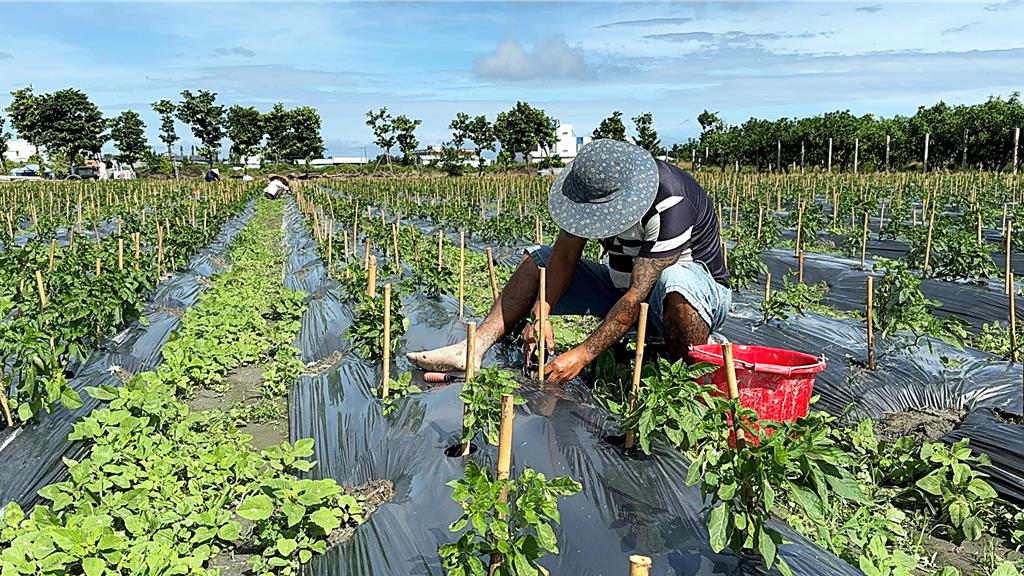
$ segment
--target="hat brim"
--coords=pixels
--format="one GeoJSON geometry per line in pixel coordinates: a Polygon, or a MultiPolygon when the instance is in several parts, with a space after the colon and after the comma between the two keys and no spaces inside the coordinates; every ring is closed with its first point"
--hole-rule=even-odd
{"type": "Polygon", "coordinates": [[[628,174],[624,185],[609,200],[599,203],[580,202],[573,199],[580,197],[571,191],[571,163],[560,173],[551,187],[549,195],[549,212],[556,223],[564,230],[576,236],[591,239],[601,239],[615,236],[635,225],[651,207],[657,194],[659,180],[657,164],[652,156],[638,147],[628,160],[628,174]]]}

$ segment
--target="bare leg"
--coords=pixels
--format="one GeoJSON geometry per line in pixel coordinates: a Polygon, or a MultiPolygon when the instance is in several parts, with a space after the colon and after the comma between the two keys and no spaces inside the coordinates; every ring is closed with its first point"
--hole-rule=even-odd
{"type": "Polygon", "coordinates": [[[696,310],[679,293],[671,292],[665,298],[663,305],[663,316],[662,321],[665,329],[666,351],[670,361],[674,362],[680,359],[684,359],[688,362],[692,362],[689,353],[689,345],[699,345],[707,343],[710,333],[710,328],[696,310]]]}
{"type": "MultiPolygon", "coordinates": [[[[478,328],[476,343],[477,364],[490,347],[518,322],[526,318],[536,301],[539,278],[539,269],[529,256],[524,257],[487,316],[478,328]]],[[[426,370],[439,371],[460,371],[465,370],[466,343],[464,339],[457,343],[433,350],[418,352],[411,352],[406,355],[409,361],[426,370]]]]}

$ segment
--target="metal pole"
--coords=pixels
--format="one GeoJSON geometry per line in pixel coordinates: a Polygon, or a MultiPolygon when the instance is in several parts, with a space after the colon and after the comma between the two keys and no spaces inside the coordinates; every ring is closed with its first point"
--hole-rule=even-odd
{"type": "Polygon", "coordinates": [[[924,151],[923,164],[923,168],[924,172],[928,172],[928,162],[930,142],[930,133],[926,133],[924,151]]]}
{"type": "Polygon", "coordinates": [[[854,170],[855,174],[859,172],[859,139],[855,139],[855,149],[854,166],[854,170]]]}
{"type": "Polygon", "coordinates": [[[891,136],[887,134],[886,139],[885,162],[885,170],[887,173],[890,169],[890,150],[891,136]]]}
{"type": "Polygon", "coordinates": [[[777,160],[776,164],[777,170],[778,168],[781,173],[781,139],[777,139],[777,160]]]}
{"type": "Polygon", "coordinates": [[[1018,126],[1014,131],[1014,137],[1013,160],[1013,174],[1016,175],[1018,170],[1018,155],[1020,136],[1020,129],[1018,126]]]}
{"type": "Polygon", "coordinates": [[[830,136],[828,144],[828,149],[827,172],[831,173],[832,166],[833,144],[833,140],[830,136]]]}
{"type": "Polygon", "coordinates": [[[802,139],[801,144],[800,168],[802,174],[804,173],[805,163],[805,141],[802,139]]]}

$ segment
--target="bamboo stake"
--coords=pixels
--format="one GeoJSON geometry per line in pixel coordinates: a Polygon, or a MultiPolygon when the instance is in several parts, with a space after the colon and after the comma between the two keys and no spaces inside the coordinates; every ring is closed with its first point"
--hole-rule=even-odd
{"type": "Polygon", "coordinates": [[[14,424],[7,397],[4,391],[0,389],[0,409],[2,409],[6,422],[6,423],[9,428],[13,428],[14,424]]]}
{"type": "Polygon", "coordinates": [[[124,271],[124,238],[118,238],[118,267],[119,271],[124,271]]]}
{"type": "Polygon", "coordinates": [[[333,268],[333,254],[334,232],[334,224],[333,220],[329,220],[328,236],[328,241],[327,239],[328,247],[328,263],[327,270],[329,276],[333,268]]]}
{"type": "Polygon", "coordinates": [[[546,300],[546,267],[539,267],[539,288],[538,295],[539,303],[538,310],[539,332],[536,336],[539,340],[537,348],[538,350],[538,381],[543,384],[545,377],[545,363],[546,341],[545,334],[546,312],[545,308],[546,300]]]}
{"type": "MultiPolygon", "coordinates": [[[[630,399],[630,412],[634,411],[636,407],[641,381],[642,365],[644,354],[647,319],[649,305],[645,302],[640,304],[637,333],[636,348],[633,373],[632,377],[630,399]]],[[[625,443],[625,449],[629,450],[633,448],[635,440],[635,431],[630,430],[626,432],[625,443]]]]}
{"type": "Polygon", "coordinates": [[[101,258],[97,257],[95,260],[95,276],[97,277],[101,276],[101,258]]]}
{"type": "MultiPolygon", "coordinates": [[[[506,394],[501,397],[501,412],[499,434],[497,469],[497,479],[501,481],[510,479],[511,473],[511,454],[514,411],[514,399],[512,395],[506,394]]],[[[487,575],[492,576],[498,572],[503,560],[502,553],[495,553],[491,555],[487,575]]],[[[498,502],[507,503],[509,495],[507,489],[503,489],[498,496],[498,502]]],[[[503,518],[503,515],[499,514],[499,518],[503,518]]]]}
{"type": "Polygon", "coordinates": [[[460,231],[459,264],[459,278],[458,297],[459,317],[464,318],[465,298],[465,235],[464,231],[460,231]]]}
{"type": "MultiPolygon", "coordinates": [[[[466,353],[465,358],[465,379],[467,383],[475,376],[476,368],[475,355],[476,357],[476,322],[471,321],[467,323],[466,353]]],[[[462,444],[461,456],[469,456],[471,448],[471,442],[467,441],[462,444]]],[[[467,408],[464,403],[464,415],[467,408]]]]}
{"type": "Polygon", "coordinates": [[[437,253],[437,269],[441,270],[443,266],[443,232],[439,230],[438,232],[437,253]]]}
{"type": "Polygon", "coordinates": [[[367,295],[372,298],[376,296],[377,265],[377,258],[373,255],[368,255],[368,264],[367,269],[368,273],[367,288],[367,295]]]}
{"type": "Polygon", "coordinates": [[[34,275],[35,275],[37,290],[40,302],[41,308],[46,308],[48,305],[48,300],[44,283],[42,275],[40,271],[36,270],[34,275]]]}
{"type": "Polygon", "coordinates": [[[922,270],[924,274],[927,274],[929,264],[934,224],[935,213],[934,208],[930,215],[929,223],[927,231],[924,262],[922,270]]]}
{"type": "Polygon", "coordinates": [[[1016,323],[1016,316],[1014,278],[1011,273],[1009,277],[1009,317],[1011,361],[1017,361],[1017,346],[1016,323]]]}
{"type": "Polygon", "coordinates": [[[486,250],[489,277],[493,299],[497,301],[500,293],[498,287],[493,257],[493,253],[492,248],[488,247],[486,250]]]}
{"type": "Polygon", "coordinates": [[[390,374],[391,352],[391,304],[392,288],[390,283],[385,283],[383,287],[384,322],[383,343],[383,357],[382,376],[381,397],[386,398],[389,394],[390,374]]]}
{"type": "Polygon", "coordinates": [[[766,275],[765,287],[764,294],[764,298],[766,301],[770,299],[771,295],[771,282],[772,276],[769,271],[766,275]]]}
{"type": "Polygon", "coordinates": [[[401,274],[400,244],[399,246],[399,231],[397,221],[392,225],[392,233],[394,249],[394,258],[396,270],[401,274]]]}
{"type": "Polygon", "coordinates": [[[368,236],[365,241],[364,250],[364,269],[368,269],[370,261],[372,244],[371,240],[368,236]]]}
{"type": "MultiPolygon", "coordinates": [[[[722,344],[722,351],[728,386],[730,400],[739,400],[738,384],[736,374],[732,347],[732,343],[722,344]]],[[[733,415],[733,426],[736,437],[736,446],[740,447],[743,443],[745,439],[744,431],[735,412],[733,415]]]]}
{"type": "Polygon", "coordinates": [[[1007,295],[1011,293],[1011,287],[1012,269],[1011,265],[1012,243],[1012,236],[1013,224],[1012,220],[1008,220],[1007,223],[1005,239],[1005,262],[1004,285],[1004,291],[1007,295]]]}
{"type": "Polygon", "coordinates": [[[55,267],[55,256],[57,245],[56,239],[52,239],[50,246],[48,262],[48,272],[53,272],[55,267]]]}
{"type": "Polygon", "coordinates": [[[629,557],[630,567],[629,576],[649,576],[649,571],[652,565],[652,561],[649,557],[640,555],[632,555],[629,557]]]}
{"type": "Polygon", "coordinates": [[[799,254],[801,243],[802,220],[803,214],[803,203],[801,202],[798,207],[798,219],[796,233],[794,252],[794,256],[797,256],[799,254]]]}
{"type": "Polygon", "coordinates": [[[141,265],[140,261],[141,259],[141,236],[139,232],[135,232],[132,234],[134,246],[135,269],[139,272],[141,265]]]}
{"type": "Polygon", "coordinates": [[[868,214],[865,210],[863,221],[862,237],[861,250],[861,267],[863,270],[866,266],[866,246],[868,238],[869,229],[868,222],[868,214]]]}
{"type": "Polygon", "coordinates": [[[867,365],[868,369],[874,369],[874,338],[873,329],[874,325],[873,316],[873,276],[867,276],[866,299],[867,349],[867,365]]]}

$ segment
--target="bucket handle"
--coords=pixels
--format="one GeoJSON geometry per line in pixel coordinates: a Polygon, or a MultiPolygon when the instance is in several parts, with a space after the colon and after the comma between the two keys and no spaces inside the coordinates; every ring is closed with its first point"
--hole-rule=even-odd
{"type": "MultiPolygon", "coordinates": [[[[757,372],[766,373],[784,376],[791,376],[794,372],[817,367],[824,359],[823,355],[818,361],[813,364],[809,364],[800,366],[782,366],[770,364],[752,363],[737,359],[733,360],[735,364],[740,365],[747,369],[757,372]]],[[[705,351],[704,353],[721,360],[724,366],[724,357],[720,354],[705,351]]]]}

